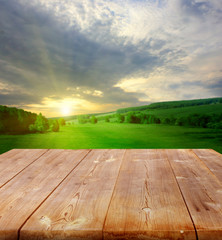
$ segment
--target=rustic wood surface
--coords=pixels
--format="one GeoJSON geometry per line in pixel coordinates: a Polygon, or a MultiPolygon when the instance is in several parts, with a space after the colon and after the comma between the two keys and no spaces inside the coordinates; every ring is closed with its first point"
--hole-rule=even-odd
{"type": "Polygon", "coordinates": [[[44,203],[22,228],[20,235],[21,239],[39,239],[39,237],[43,239],[48,237],[54,239],[64,238],[65,239],[76,239],[89,237],[87,239],[102,239],[102,234],[103,226],[106,215],[119,170],[125,150],[93,150],[79,165],[75,170],[56,190],[44,203]]]}
{"type": "Polygon", "coordinates": [[[148,239],[153,240],[162,239],[189,240],[193,239],[206,240],[222,240],[222,155],[212,150],[200,149],[187,150],[181,149],[130,149],[126,150],[122,149],[72,150],[40,150],[16,149],[0,155],[0,240],[58,239],[148,239]]]}
{"type": "Polygon", "coordinates": [[[30,164],[36,160],[46,152],[48,150],[38,149],[31,149],[33,150],[27,149],[14,149],[10,151],[0,155],[0,188],[16,175],[30,164]]]}
{"type": "Polygon", "coordinates": [[[75,151],[69,150],[51,150],[47,152],[40,158],[28,167],[0,189],[0,197],[1,201],[0,206],[0,239],[17,239],[18,231],[24,223],[34,211],[50,194],[56,187],[70,172],[89,151],[83,150],[79,150],[75,151]]]}
{"type": "Polygon", "coordinates": [[[218,153],[213,150],[201,149],[194,149],[193,151],[197,156],[199,159],[203,161],[203,162],[210,170],[221,182],[222,184],[222,165],[221,154],[218,153]]]}
{"type": "Polygon", "coordinates": [[[196,239],[195,231],[187,209],[185,205],[175,178],[169,163],[161,150],[128,150],[123,162],[108,213],[104,229],[104,239],[136,239],[138,235],[142,238],[157,239],[196,239]]]}
{"type": "Polygon", "coordinates": [[[193,151],[185,150],[165,150],[167,154],[169,160],[171,164],[182,193],[196,228],[199,240],[215,239],[222,239],[222,184],[217,178],[201,160],[195,155],[193,151]]]}

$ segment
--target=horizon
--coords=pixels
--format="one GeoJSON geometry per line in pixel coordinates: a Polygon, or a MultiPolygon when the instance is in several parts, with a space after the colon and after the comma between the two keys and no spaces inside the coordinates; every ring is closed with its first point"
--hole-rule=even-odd
{"type": "MultiPolygon", "coordinates": [[[[112,111],[102,112],[85,113],[75,114],[69,115],[60,113],[62,114],[59,116],[57,116],[45,117],[49,119],[52,118],[63,118],[76,116],[83,115],[97,115],[110,113],[114,112],[114,113],[118,110],[122,109],[126,109],[124,108],[118,108],[112,111]]],[[[136,108],[139,107],[148,106],[152,104],[158,103],[162,103],[179,102],[188,101],[203,100],[219,98],[222,98],[222,97],[218,96],[219,97],[210,98],[206,98],[190,99],[185,99],[187,100],[182,99],[174,101],[168,101],[154,102],[147,104],[135,106],[130,106],[126,108],[136,108]]],[[[34,112],[32,113],[41,114],[39,113],[43,114],[40,112],[34,112]]],[[[17,109],[21,109],[25,111],[29,111],[28,110],[20,108],[17,109]]],[[[5,106],[8,107],[15,107],[13,106],[5,106]]]]}
{"type": "Polygon", "coordinates": [[[48,118],[60,116],[69,116],[83,114],[110,112],[120,108],[147,105],[155,102],[176,101],[220,97],[222,92],[222,69],[220,64],[222,57],[222,3],[215,0],[191,0],[142,0],[110,1],[100,0],[90,1],[64,0],[60,1],[48,0],[10,0],[1,2],[0,15],[0,105],[19,108],[36,113],[41,113],[48,118]]]}

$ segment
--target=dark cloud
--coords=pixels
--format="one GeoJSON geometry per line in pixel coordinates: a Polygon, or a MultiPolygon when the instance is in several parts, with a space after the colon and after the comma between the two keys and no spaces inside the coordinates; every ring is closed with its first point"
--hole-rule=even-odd
{"type": "MultiPolygon", "coordinates": [[[[40,103],[44,97],[49,97],[52,99],[60,99],[71,96],[76,93],[66,89],[80,87],[84,89],[94,90],[98,90],[103,93],[103,97],[95,96],[83,92],[79,92],[81,98],[98,103],[112,103],[116,104],[125,102],[132,105],[137,105],[142,103],[138,99],[146,99],[146,95],[141,93],[132,93],[123,91],[121,88],[114,87],[120,80],[141,74],[145,74],[147,76],[156,69],[163,66],[173,73],[179,75],[189,70],[186,65],[180,64],[180,60],[188,55],[187,48],[183,48],[180,44],[169,44],[170,40],[166,38],[160,39],[151,36],[142,40],[135,44],[128,41],[124,41],[124,37],[119,38],[111,33],[113,20],[117,13],[111,11],[111,9],[107,8],[102,20],[94,20],[92,29],[96,31],[83,31],[75,21],[71,26],[67,23],[58,20],[59,16],[57,16],[43,7],[34,7],[28,4],[22,4],[22,1],[14,0],[0,0],[0,83],[8,84],[20,90],[16,93],[12,91],[10,94],[2,94],[0,97],[0,104],[17,104],[40,103]],[[118,39],[123,40],[122,42],[118,44],[118,39]],[[155,56],[152,52],[156,52],[155,56]]],[[[211,5],[205,2],[182,0],[181,4],[184,15],[188,17],[193,16],[201,17],[211,9],[211,5]]],[[[197,86],[202,86],[202,79],[194,82],[186,82],[182,80],[182,83],[168,85],[168,89],[174,89],[197,86]]],[[[203,86],[213,91],[218,91],[221,81],[214,82],[203,86]]],[[[87,13],[82,4],[78,3],[80,12],[84,18],[87,13]]],[[[158,8],[162,8],[166,5],[167,1],[158,1],[158,8]]]]}
{"type": "Polygon", "coordinates": [[[13,93],[5,94],[1,94],[0,92],[0,104],[3,105],[12,105],[21,106],[21,107],[28,104],[40,104],[42,99],[37,96],[35,96],[28,94],[12,92],[13,93]]]}
{"type": "Polygon", "coordinates": [[[209,89],[218,89],[219,90],[220,88],[222,94],[222,78],[218,78],[220,79],[216,79],[209,81],[208,85],[207,85],[209,89]]]}
{"type": "Polygon", "coordinates": [[[134,54],[132,57],[132,58],[131,62],[133,66],[136,66],[140,68],[145,68],[149,66],[149,67],[160,64],[159,62],[158,64],[158,60],[159,60],[156,56],[152,56],[148,54],[145,54],[141,53],[143,54],[137,53],[139,54],[134,54]]]}
{"type": "MultiPolygon", "coordinates": [[[[186,81],[179,83],[170,84],[169,83],[168,88],[174,90],[183,89],[192,90],[196,88],[200,89],[201,87],[202,89],[202,91],[206,92],[206,90],[210,92],[211,94],[211,96],[221,96],[222,92],[222,79],[220,78],[216,79],[211,79],[207,81],[203,82],[204,81],[200,81],[186,82],[186,81]]],[[[187,99],[191,98],[195,98],[195,94],[184,94],[183,96],[187,99]]]]}
{"type": "Polygon", "coordinates": [[[222,78],[216,78],[218,79],[214,79],[210,80],[206,87],[207,87],[213,96],[220,96],[218,97],[222,96],[222,78]]]}
{"type": "Polygon", "coordinates": [[[203,82],[199,81],[195,81],[191,82],[183,81],[183,82],[171,84],[168,85],[168,88],[171,89],[187,88],[197,86],[203,86],[203,82]]]}
{"type": "Polygon", "coordinates": [[[181,3],[182,7],[186,14],[188,14],[192,16],[199,17],[203,16],[208,12],[211,10],[211,4],[209,2],[205,1],[200,1],[196,2],[195,0],[182,0],[181,3]]]}
{"type": "MultiPolygon", "coordinates": [[[[118,87],[112,87],[105,89],[106,96],[104,97],[106,98],[101,97],[97,97],[92,95],[82,94],[83,98],[93,102],[96,102],[101,104],[105,104],[112,103],[116,104],[124,102],[126,102],[133,105],[134,104],[139,103],[138,98],[141,97],[146,96],[145,94],[139,93],[141,94],[135,93],[131,93],[122,91],[122,89],[118,87]]],[[[142,103],[146,103],[145,101],[142,103]]]]}
{"type": "MultiPolygon", "coordinates": [[[[76,29],[65,29],[51,16],[31,8],[26,7],[13,0],[9,0],[1,5],[0,15],[1,43],[0,53],[2,58],[7,62],[0,62],[1,77],[4,81],[10,84],[16,84],[21,87],[43,97],[54,93],[61,96],[66,96],[65,90],[67,87],[82,86],[98,89],[104,92],[104,96],[103,101],[112,103],[121,102],[126,102],[137,103],[138,101],[136,94],[126,93],[122,90],[111,87],[122,78],[136,71],[143,69],[151,70],[156,65],[161,64],[156,57],[144,52],[140,52],[131,44],[121,48],[114,46],[106,46],[89,40],[76,29]]],[[[101,101],[101,98],[94,97],[94,100],[101,101]]],[[[92,96],[85,95],[86,99],[92,98],[92,96]]],[[[10,98],[10,103],[16,98],[10,98]]]]}

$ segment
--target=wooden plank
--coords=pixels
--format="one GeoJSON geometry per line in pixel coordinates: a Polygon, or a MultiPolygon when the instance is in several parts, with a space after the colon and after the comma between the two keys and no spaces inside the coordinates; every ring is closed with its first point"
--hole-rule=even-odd
{"type": "Polygon", "coordinates": [[[31,217],[23,227],[20,232],[20,239],[87,239],[102,239],[102,231],[104,222],[108,207],[115,184],[125,150],[111,150],[93,150],[78,166],[69,176],[41,206],[31,217]]]}
{"type": "Polygon", "coordinates": [[[211,240],[222,239],[222,187],[221,183],[215,176],[200,160],[191,150],[181,150],[165,150],[172,167],[175,174],[184,198],[188,207],[190,213],[196,228],[199,240],[211,240]]]}
{"type": "Polygon", "coordinates": [[[104,239],[196,239],[195,231],[191,220],[177,183],[169,163],[163,155],[161,150],[147,150],[127,150],[114,191],[104,227],[104,239]]]}
{"type": "Polygon", "coordinates": [[[27,219],[39,206],[55,188],[83,158],[88,152],[88,150],[50,150],[14,178],[0,189],[0,239],[8,240],[17,239],[18,231],[27,219]]]}
{"type": "Polygon", "coordinates": [[[44,149],[14,149],[0,155],[0,188],[11,179],[30,164],[44,154],[44,153],[48,151],[44,149]]]}
{"type": "Polygon", "coordinates": [[[221,182],[222,184],[222,155],[219,153],[213,150],[209,149],[193,149],[193,151],[203,162],[213,173],[221,182]]]}

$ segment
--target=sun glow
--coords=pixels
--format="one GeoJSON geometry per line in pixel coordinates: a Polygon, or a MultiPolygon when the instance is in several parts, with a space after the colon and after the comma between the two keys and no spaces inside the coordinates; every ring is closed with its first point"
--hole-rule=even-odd
{"type": "Polygon", "coordinates": [[[32,111],[37,113],[41,112],[44,116],[49,117],[53,117],[68,116],[82,114],[100,112],[104,112],[107,108],[114,107],[112,108],[117,108],[117,106],[113,106],[112,104],[96,104],[92,102],[90,102],[84,99],[76,98],[66,98],[58,100],[53,99],[56,98],[54,96],[50,97],[46,97],[42,100],[42,104],[32,104],[28,105],[29,108],[25,110],[32,111]]]}
{"type": "Polygon", "coordinates": [[[69,106],[63,106],[61,109],[61,113],[64,115],[69,115],[71,112],[71,107],[69,106]]]}

